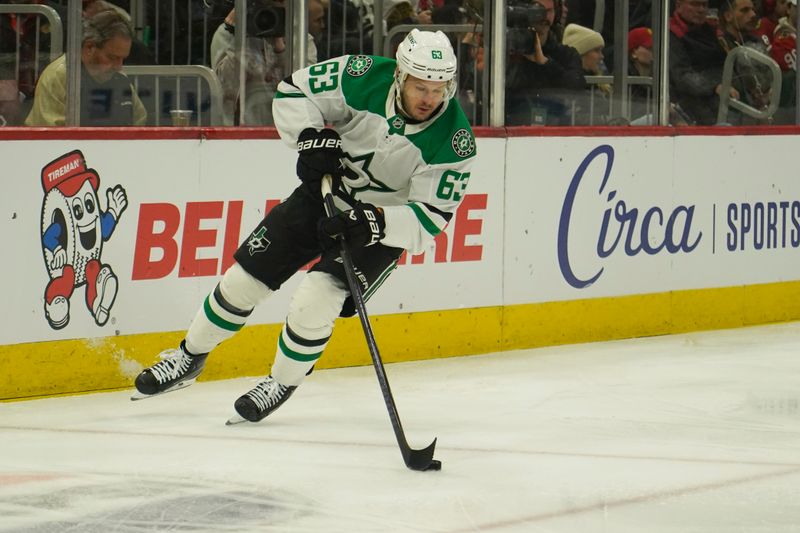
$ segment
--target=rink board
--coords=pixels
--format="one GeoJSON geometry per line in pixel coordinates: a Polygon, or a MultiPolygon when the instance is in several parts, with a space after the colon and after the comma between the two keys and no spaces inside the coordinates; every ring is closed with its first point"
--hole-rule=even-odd
{"type": "MultiPolygon", "coordinates": [[[[387,362],[472,354],[519,348],[739,326],[799,319],[800,185],[790,171],[796,135],[752,136],[671,136],[655,130],[650,136],[590,136],[582,137],[502,136],[492,129],[478,138],[478,152],[465,200],[444,236],[423,256],[407,257],[368,305],[382,354],[387,362]],[[772,158],[770,166],[754,155],[766,153],[772,158]]],[[[231,261],[231,254],[261,217],[295,187],[293,151],[264,130],[234,139],[216,139],[206,131],[156,139],[151,132],[104,135],[86,132],[72,138],[10,140],[0,143],[7,179],[15,184],[0,197],[7,254],[3,270],[8,292],[2,304],[5,327],[0,330],[0,400],[130,387],[133,376],[160,351],[177,343],[203,300],[231,261]],[[69,322],[55,326],[45,313],[45,290],[60,271],[52,267],[53,219],[82,205],[81,222],[72,214],[73,234],[83,232],[91,205],[99,215],[110,210],[107,190],[122,190],[127,203],[109,236],[107,227],[88,254],[113,270],[119,286],[107,321],[101,325],[86,302],[86,284],[77,283],[69,299],[69,322]],[[47,187],[75,168],[53,169],[52,161],[68,159],[78,149],[97,176],[97,190],[85,188],[71,195],[47,187]]],[[[266,373],[290,295],[302,272],[258,308],[244,330],[216,350],[202,379],[216,379],[266,373]]],[[[319,368],[370,364],[369,355],[357,319],[341,320],[319,368]]],[[[79,239],[74,238],[70,258],[78,258],[79,239]]]]}

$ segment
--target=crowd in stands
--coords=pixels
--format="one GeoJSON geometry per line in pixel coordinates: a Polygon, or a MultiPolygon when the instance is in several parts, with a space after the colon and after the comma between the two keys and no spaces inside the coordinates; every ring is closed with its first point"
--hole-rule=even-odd
{"type": "MultiPolygon", "coordinates": [[[[222,88],[222,119],[224,125],[272,125],[271,104],[278,83],[291,69],[282,29],[251,26],[249,18],[242,58],[237,52],[233,0],[204,0],[182,11],[162,12],[170,2],[157,2],[160,24],[145,23],[147,28],[134,28],[129,13],[131,1],[83,0],[84,31],[81,52],[81,125],[137,125],[158,123],[153,115],[169,111],[170,100],[160,103],[166,109],[153,109],[146,96],[155,89],[133,84],[121,71],[123,65],[204,65],[215,71],[222,88]]],[[[652,0],[630,0],[626,58],[614,58],[614,1],[607,0],[602,24],[595,21],[596,0],[507,0],[505,107],[507,125],[590,125],[653,124],[658,89],[648,82],[653,76],[652,0]],[[634,78],[624,98],[610,81],[615,59],[627,62],[627,75],[634,78]]],[[[797,0],[670,0],[668,66],[670,123],[677,125],[716,125],[722,89],[727,99],[738,100],[757,110],[765,110],[777,91],[770,71],[762,65],[740,60],[728,85],[723,78],[723,68],[730,52],[744,46],[773,59],[781,69],[780,108],[769,119],[755,118],[739,111],[728,114],[729,124],[795,123],[797,0]]],[[[485,0],[382,0],[383,19],[375,21],[375,0],[310,0],[308,4],[308,65],[347,53],[383,54],[385,50],[373,50],[373,29],[377,23],[391,39],[386,49],[390,55],[405,33],[391,30],[401,25],[471,24],[476,31],[447,32],[460,58],[458,97],[471,120],[485,121],[484,92],[486,41],[478,25],[483,23],[485,0]]],[[[0,14],[0,125],[52,126],[65,124],[67,72],[65,55],[50,61],[51,35],[45,19],[28,14],[0,14]]],[[[286,7],[285,0],[248,0],[248,11],[264,9],[276,15],[286,7]]],[[[56,10],[66,30],[66,0],[15,0],[14,4],[43,4],[56,10]]],[[[209,103],[189,101],[198,113],[209,103]]]]}

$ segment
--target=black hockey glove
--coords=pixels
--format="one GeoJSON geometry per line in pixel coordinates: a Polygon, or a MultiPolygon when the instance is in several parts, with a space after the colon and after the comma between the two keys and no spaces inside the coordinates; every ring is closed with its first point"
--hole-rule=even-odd
{"type": "Polygon", "coordinates": [[[335,191],[340,182],[344,167],[341,159],[344,155],[341,146],[341,139],[337,132],[331,129],[318,130],[311,128],[306,128],[300,134],[297,141],[298,151],[298,157],[296,170],[299,178],[306,186],[311,194],[321,199],[320,184],[323,175],[330,174],[333,179],[332,187],[335,191]]]}
{"type": "Polygon", "coordinates": [[[321,219],[319,223],[319,232],[323,248],[327,249],[335,246],[338,235],[344,235],[347,242],[353,247],[364,247],[372,245],[380,241],[385,235],[385,219],[381,209],[371,204],[358,202],[351,210],[341,212],[333,216],[321,219]]]}

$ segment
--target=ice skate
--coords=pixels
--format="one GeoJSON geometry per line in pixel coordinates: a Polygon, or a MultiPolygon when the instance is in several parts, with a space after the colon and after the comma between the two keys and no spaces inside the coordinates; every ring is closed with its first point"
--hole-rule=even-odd
{"type": "Polygon", "coordinates": [[[234,407],[238,414],[230,419],[226,424],[230,425],[246,421],[257,422],[263,419],[283,404],[292,394],[297,387],[281,385],[270,375],[259,383],[251,390],[236,400],[234,407]]]}
{"type": "Polygon", "coordinates": [[[181,389],[187,387],[193,383],[202,371],[208,354],[193,356],[188,354],[184,349],[184,342],[179,348],[167,350],[158,355],[163,359],[151,367],[144,370],[136,377],[135,384],[137,391],[130,399],[139,400],[156,395],[181,389]]]}

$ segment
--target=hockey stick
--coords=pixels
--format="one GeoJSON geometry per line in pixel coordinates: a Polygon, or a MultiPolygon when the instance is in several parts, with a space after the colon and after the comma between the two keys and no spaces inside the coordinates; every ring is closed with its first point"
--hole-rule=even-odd
{"type": "MultiPolygon", "coordinates": [[[[421,471],[441,469],[441,462],[433,458],[436,443],[436,439],[427,447],[423,449],[412,449],[407,442],[388,381],[382,361],[366,310],[364,299],[360,283],[356,276],[354,264],[344,236],[340,235],[338,239],[340,247],[340,252],[351,295],[358,313],[383,396],[391,421],[405,464],[409,469],[421,471]]],[[[322,192],[327,216],[333,216],[337,211],[334,202],[331,187],[331,175],[325,175],[322,181],[322,192]]]]}

